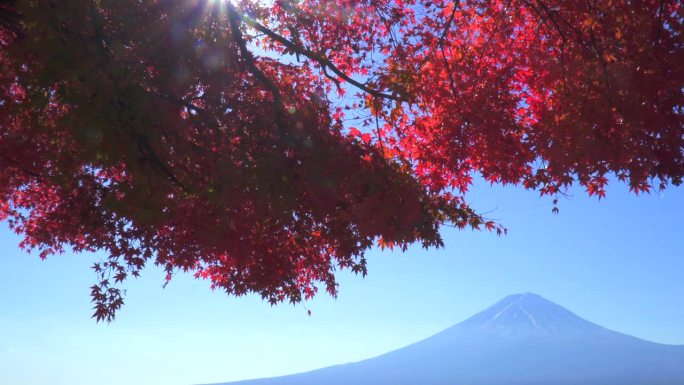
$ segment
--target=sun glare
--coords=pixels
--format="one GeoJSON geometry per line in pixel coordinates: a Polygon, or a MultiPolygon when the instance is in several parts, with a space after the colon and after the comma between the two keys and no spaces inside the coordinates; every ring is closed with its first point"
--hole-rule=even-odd
{"type": "MultiPolygon", "coordinates": [[[[274,0],[251,0],[251,3],[257,4],[263,6],[271,6],[274,4],[274,0]]],[[[212,5],[216,5],[225,6],[225,3],[230,2],[232,2],[232,0],[205,0],[207,4],[212,5]]]]}
{"type": "MultiPolygon", "coordinates": [[[[207,10],[217,8],[222,12],[226,11],[227,6],[229,3],[238,6],[234,0],[204,0],[204,5],[207,10]]],[[[263,7],[273,7],[275,0],[250,0],[250,3],[263,7]]]]}

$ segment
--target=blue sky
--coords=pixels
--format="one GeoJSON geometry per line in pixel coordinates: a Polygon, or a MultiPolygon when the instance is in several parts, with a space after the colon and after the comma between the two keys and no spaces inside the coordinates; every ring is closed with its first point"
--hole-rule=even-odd
{"type": "Polygon", "coordinates": [[[126,304],[113,324],[97,324],[90,318],[89,289],[95,278],[89,267],[99,256],[66,254],[43,261],[18,249],[18,238],[0,223],[0,383],[17,385],[60,384],[194,384],[278,375],[363,359],[389,351],[426,337],[464,319],[509,294],[531,290],[602,326],[649,340],[672,344],[684,344],[684,239],[681,222],[684,217],[684,187],[636,197],[623,185],[615,183],[604,200],[589,198],[578,189],[570,200],[561,199],[559,215],[551,214],[551,201],[533,192],[480,183],[470,193],[471,202],[480,211],[500,220],[509,230],[508,236],[498,237],[490,233],[444,229],[446,248],[426,251],[416,247],[405,253],[374,250],[369,252],[369,276],[364,279],[346,273],[340,274],[341,290],[337,301],[324,295],[304,305],[271,307],[254,295],[236,299],[209,290],[207,284],[179,274],[167,288],[162,290],[163,273],[149,267],[140,279],[127,282],[126,304]]]}

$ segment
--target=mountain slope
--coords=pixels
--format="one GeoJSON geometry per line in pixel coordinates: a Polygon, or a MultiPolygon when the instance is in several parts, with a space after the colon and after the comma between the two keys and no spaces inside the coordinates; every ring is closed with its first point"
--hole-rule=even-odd
{"type": "Polygon", "coordinates": [[[355,363],[325,368],[305,373],[275,378],[229,383],[233,385],[410,385],[428,384],[443,385],[545,385],[549,384],[564,385],[684,385],[684,346],[672,346],[653,343],[609,330],[585,320],[565,309],[535,294],[525,293],[507,297],[484,311],[431,337],[401,349],[373,358],[355,363]]]}

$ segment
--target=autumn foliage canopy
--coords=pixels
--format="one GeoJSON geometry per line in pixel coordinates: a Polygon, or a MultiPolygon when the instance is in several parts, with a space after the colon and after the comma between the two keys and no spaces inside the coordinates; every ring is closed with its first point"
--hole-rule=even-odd
{"type": "Polygon", "coordinates": [[[24,238],[21,247],[37,250],[43,258],[63,250],[104,251],[108,257],[94,266],[99,278],[92,290],[96,319],[110,321],[123,302],[119,283],[154,262],[168,272],[187,271],[234,296],[254,291],[273,303],[311,298],[319,287],[336,294],[334,270],[347,268],[365,275],[364,251],[373,246],[441,245],[440,225],[502,229],[470,209],[464,195],[476,174],[493,183],[516,183],[551,196],[564,193],[571,184],[579,184],[591,195],[603,196],[611,174],[637,192],[681,183],[684,172],[684,7],[680,1],[654,0],[288,0],[264,1],[236,0],[0,0],[0,218],[24,238]]]}

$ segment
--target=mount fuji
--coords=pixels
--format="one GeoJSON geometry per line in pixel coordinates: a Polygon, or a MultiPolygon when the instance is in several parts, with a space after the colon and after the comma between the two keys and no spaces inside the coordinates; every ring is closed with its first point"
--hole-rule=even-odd
{"type": "Polygon", "coordinates": [[[498,385],[684,385],[684,347],[654,343],[612,331],[582,319],[568,310],[532,293],[525,293],[508,296],[484,311],[431,337],[403,348],[363,361],[330,367],[294,375],[264,379],[224,383],[234,385],[498,385]]]}

